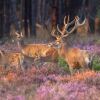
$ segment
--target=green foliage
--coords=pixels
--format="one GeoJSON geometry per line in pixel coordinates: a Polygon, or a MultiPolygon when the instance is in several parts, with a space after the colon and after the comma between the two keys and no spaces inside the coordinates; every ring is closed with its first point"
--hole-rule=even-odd
{"type": "Polygon", "coordinates": [[[97,71],[100,71],[100,57],[96,57],[93,61],[93,69],[97,71]]]}
{"type": "Polygon", "coordinates": [[[58,65],[64,69],[66,71],[70,70],[68,69],[68,65],[65,60],[61,57],[59,57],[58,60],[58,65]]]}

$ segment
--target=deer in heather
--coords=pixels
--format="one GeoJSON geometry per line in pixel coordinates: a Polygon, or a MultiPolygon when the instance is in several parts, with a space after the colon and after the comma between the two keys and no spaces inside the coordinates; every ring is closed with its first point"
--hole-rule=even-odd
{"type": "Polygon", "coordinates": [[[23,70],[23,66],[22,66],[24,58],[24,56],[19,52],[6,52],[2,50],[0,50],[0,65],[3,66],[4,66],[4,68],[10,67],[9,68],[14,66],[14,67],[16,70],[20,68],[23,70]]]}
{"type": "Polygon", "coordinates": [[[24,37],[22,33],[20,33],[20,34],[16,32],[15,35],[16,33],[16,38],[18,46],[20,49],[22,54],[28,57],[31,57],[35,59],[35,60],[38,59],[47,57],[51,60],[49,61],[57,61],[58,53],[58,52],[52,45],[52,43],[48,44],[50,43],[46,44],[41,43],[39,44],[26,44],[22,43],[23,37],[24,37]]]}
{"type": "Polygon", "coordinates": [[[83,50],[79,48],[72,48],[65,45],[67,44],[63,42],[63,38],[68,36],[69,34],[73,33],[75,29],[76,29],[80,26],[84,25],[85,21],[85,20],[81,23],[80,24],[78,15],[77,18],[76,16],[74,20],[69,23],[69,17],[68,15],[67,24],[66,21],[66,17],[64,17],[64,26],[62,30],[59,29],[58,24],[57,26],[57,30],[60,34],[60,35],[56,33],[56,29],[52,30],[51,35],[55,37],[56,38],[56,42],[55,40],[54,45],[58,46],[57,47],[58,53],[60,57],[64,58],[67,63],[69,67],[70,72],[71,74],[73,73],[73,69],[78,68],[78,67],[81,68],[85,69],[86,68],[91,68],[91,67],[90,65],[92,60],[90,56],[90,53],[85,50],[83,50]],[[73,24],[74,23],[73,29],[72,27],[70,31],[68,31],[69,26],[73,24]]]}

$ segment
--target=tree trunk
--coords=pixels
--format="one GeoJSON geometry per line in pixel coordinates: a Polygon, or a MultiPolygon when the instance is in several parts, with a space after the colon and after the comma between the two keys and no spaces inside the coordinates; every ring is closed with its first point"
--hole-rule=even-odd
{"type": "Polygon", "coordinates": [[[37,13],[37,1],[35,0],[31,0],[32,8],[31,12],[32,16],[31,14],[32,26],[31,35],[36,36],[36,19],[37,15],[36,17],[37,13]]]}
{"type": "Polygon", "coordinates": [[[100,35],[100,18],[96,17],[95,20],[95,33],[99,33],[100,35]]]}
{"type": "Polygon", "coordinates": [[[3,33],[4,31],[3,36],[9,36],[10,30],[10,20],[11,22],[10,17],[10,0],[5,0],[7,1],[4,0],[4,18],[3,22],[4,20],[3,25],[3,33]]]}
{"type": "Polygon", "coordinates": [[[0,0],[0,39],[3,35],[3,27],[4,15],[3,11],[4,5],[4,0],[0,0]]]}

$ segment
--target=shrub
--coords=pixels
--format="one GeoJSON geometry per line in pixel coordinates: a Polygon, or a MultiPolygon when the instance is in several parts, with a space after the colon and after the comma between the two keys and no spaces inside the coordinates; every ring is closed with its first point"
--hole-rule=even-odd
{"type": "Polygon", "coordinates": [[[67,83],[59,83],[53,84],[53,85],[49,83],[45,83],[39,87],[36,91],[36,93],[34,99],[35,100],[99,100],[100,97],[99,92],[100,92],[99,89],[97,89],[95,85],[93,85],[90,87],[86,84],[83,82],[71,82],[67,83]]]}
{"type": "Polygon", "coordinates": [[[68,66],[68,65],[64,59],[60,57],[58,59],[58,65],[64,69],[65,71],[69,71],[68,66]]]}
{"type": "Polygon", "coordinates": [[[98,57],[96,56],[93,61],[93,69],[97,71],[100,71],[100,57],[98,57]]]}

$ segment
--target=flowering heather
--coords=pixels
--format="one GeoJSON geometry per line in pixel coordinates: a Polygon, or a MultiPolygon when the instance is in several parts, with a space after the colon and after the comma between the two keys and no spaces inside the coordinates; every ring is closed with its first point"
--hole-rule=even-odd
{"type": "Polygon", "coordinates": [[[74,45],[73,47],[77,47],[82,49],[87,50],[90,52],[95,53],[100,53],[100,46],[96,45],[97,44],[93,45],[87,44],[88,45],[76,44],[78,45],[74,45]]]}
{"type": "MultiPolygon", "coordinates": [[[[89,85],[86,81],[86,80],[84,81],[71,81],[67,83],[58,82],[53,84],[52,84],[49,82],[47,82],[42,85],[37,89],[34,100],[100,100],[100,94],[99,96],[100,92],[100,88],[98,88],[96,84],[92,84],[90,87],[89,85]]],[[[96,78],[92,76],[88,78],[88,80],[91,79],[92,81],[96,78]]],[[[97,74],[96,79],[97,77],[99,81],[100,79],[99,74],[98,76],[97,74]]],[[[99,84],[100,86],[100,83],[99,84]]]]}
{"type": "Polygon", "coordinates": [[[70,82],[78,81],[82,81],[86,80],[86,79],[96,75],[97,74],[93,71],[84,71],[86,72],[76,73],[72,76],[68,75],[66,77],[66,75],[62,77],[63,76],[59,76],[58,80],[63,82],[67,82],[72,81],[70,82]]]}
{"type": "Polygon", "coordinates": [[[15,96],[13,96],[9,94],[7,96],[7,100],[25,100],[25,97],[21,95],[15,96]]]}
{"type": "Polygon", "coordinates": [[[80,73],[77,73],[72,76],[65,74],[66,75],[58,74],[47,74],[47,75],[40,72],[37,74],[33,71],[37,71],[36,70],[32,68],[32,70],[30,69],[24,73],[13,73],[11,72],[6,75],[6,78],[8,78],[9,84],[4,81],[5,83],[2,84],[2,81],[0,84],[0,93],[2,93],[2,95],[0,95],[1,98],[6,97],[7,99],[8,100],[34,100],[62,100],[60,99],[67,100],[99,100],[100,96],[99,94],[100,92],[100,74],[99,72],[97,73],[93,71],[88,71],[80,73]],[[34,72],[33,74],[31,73],[34,72]],[[15,80],[17,81],[12,81],[15,80]],[[17,83],[14,83],[15,82],[17,83]]]}
{"type": "Polygon", "coordinates": [[[71,82],[66,84],[58,83],[54,85],[49,85],[45,84],[39,88],[38,88],[36,93],[37,93],[35,96],[35,100],[62,100],[60,99],[67,100],[99,100],[100,97],[99,92],[100,94],[100,90],[99,90],[94,86],[88,87],[86,84],[82,83],[80,83],[76,82],[72,83],[71,82]]]}

